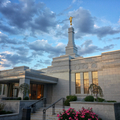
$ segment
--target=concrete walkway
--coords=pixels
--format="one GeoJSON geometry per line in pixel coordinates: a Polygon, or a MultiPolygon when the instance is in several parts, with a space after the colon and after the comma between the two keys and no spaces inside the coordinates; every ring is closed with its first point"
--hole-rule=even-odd
{"type": "MultiPolygon", "coordinates": [[[[55,108],[55,112],[56,114],[54,115],[52,115],[52,108],[47,109],[46,114],[46,120],[58,120],[57,113],[58,114],[63,111],[63,110],[62,106],[58,105],[56,105],[55,108]]],[[[43,109],[45,108],[42,108],[37,111],[35,112],[37,113],[32,113],[31,116],[31,120],[43,120],[43,109]]],[[[69,109],[69,106],[65,106],[65,110],[69,109]]]]}

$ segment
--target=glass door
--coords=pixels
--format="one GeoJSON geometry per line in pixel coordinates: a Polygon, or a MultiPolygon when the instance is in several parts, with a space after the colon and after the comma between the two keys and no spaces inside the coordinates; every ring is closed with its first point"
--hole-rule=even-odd
{"type": "Polygon", "coordinates": [[[30,89],[29,98],[32,100],[37,100],[43,97],[44,91],[44,85],[36,84],[30,84],[30,89]]]}

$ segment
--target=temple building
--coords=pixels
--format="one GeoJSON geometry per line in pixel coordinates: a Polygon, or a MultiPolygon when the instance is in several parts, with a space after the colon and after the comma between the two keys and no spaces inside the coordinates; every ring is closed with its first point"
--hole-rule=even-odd
{"type": "Polygon", "coordinates": [[[88,92],[88,87],[93,83],[100,86],[101,87],[103,91],[104,99],[109,100],[115,100],[119,102],[120,102],[120,54],[120,50],[108,52],[105,52],[98,56],[94,56],[85,58],[78,55],[77,52],[77,48],[74,42],[74,29],[75,28],[72,27],[68,28],[68,43],[66,47],[66,54],[62,56],[54,58],[53,57],[52,65],[47,67],[47,68],[39,70],[35,70],[29,69],[30,68],[25,66],[17,67],[12,68],[14,69],[0,71],[0,97],[23,97],[22,93],[18,90],[19,86],[23,83],[26,83],[30,85],[30,91],[29,95],[30,99],[35,100],[39,99],[42,97],[46,97],[47,99],[47,103],[52,103],[62,97],[66,97],[68,95],[76,95],[78,99],[79,100],[87,96],[88,92]]]}

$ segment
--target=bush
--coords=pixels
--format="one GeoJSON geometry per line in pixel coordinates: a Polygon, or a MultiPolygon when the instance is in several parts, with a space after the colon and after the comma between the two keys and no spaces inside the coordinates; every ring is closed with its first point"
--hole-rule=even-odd
{"type": "Polygon", "coordinates": [[[64,103],[65,106],[70,106],[70,102],[69,104],[70,100],[68,99],[66,99],[64,103]]]}
{"type": "Polygon", "coordinates": [[[21,100],[21,97],[18,97],[17,100],[21,100]]]}
{"type": "Polygon", "coordinates": [[[0,103],[0,110],[1,112],[4,108],[5,104],[4,103],[0,103]]]}
{"type": "Polygon", "coordinates": [[[77,100],[77,96],[73,95],[69,95],[71,96],[66,96],[66,99],[64,103],[65,106],[70,106],[70,103],[68,102],[72,101],[76,101],[77,100]]]}
{"type": "Polygon", "coordinates": [[[73,95],[72,95],[65,97],[71,101],[76,101],[77,100],[77,96],[73,95]]]}
{"type": "Polygon", "coordinates": [[[96,101],[98,102],[102,102],[106,100],[102,98],[97,97],[99,98],[94,100],[96,101]],[[97,101],[97,100],[98,100],[99,101],[97,101]]]}
{"type": "Polygon", "coordinates": [[[23,100],[29,100],[29,97],[26,96],[26,98],[25,96],[23,100]]]}
{"type": "Polygon", "coordinates": [[[1,98],[4,100],[21,100],[21,97],[4,97],[6,98],[1,98]]]}
{"type": "Polygon", "coordinates": [[[3,114],[9,114],[14,113],[10,111],[6,111],[2,110],[1,112],[0,110],[0,115],[3,114]]]}
{"type": "Polygon", "coordinates": [[[94,97],[90,95],[91,96],[87,96],[83,99],[86,101],[93,102],[94,101],[94,97]]]}
{"type": "Polygon", "coordinates": [[[117,101],[111,100],[106,101],[109,102],[115,102],[117,101]]]}
{"type": "Polygon", "coordinates": [[[63,113],[57,114],[58,120],[101,120],[103,119],[97,117],[99,116],[95,114],[92,110],[92,108],[88,109],[81,108],[83,109],[78,111],[77,111],[72,108],[67,109],[69,110],[64,110],[63,108],[63,113]]]}

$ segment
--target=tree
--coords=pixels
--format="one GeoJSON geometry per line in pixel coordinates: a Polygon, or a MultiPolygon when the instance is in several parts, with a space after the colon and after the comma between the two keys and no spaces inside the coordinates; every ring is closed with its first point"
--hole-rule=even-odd
{"type": "Polygon", "coordinates": [[[24,83],[19,86],[19,90],[23,93],[23,98],[26,97],[26,94],[29,94],[29,90],[30,86],[26,83],[24,83]]]}
{"type": "Polygon", "coordinates": [[[103,97],[103,92],[100,86],[98,86],[95,84],[91,84],[88,90],[88,94],[90,89],[92,95],[93,93],[96,97],[97,102],[98,100],[98,95],[99,93],[100,97],[103,97]]]}

